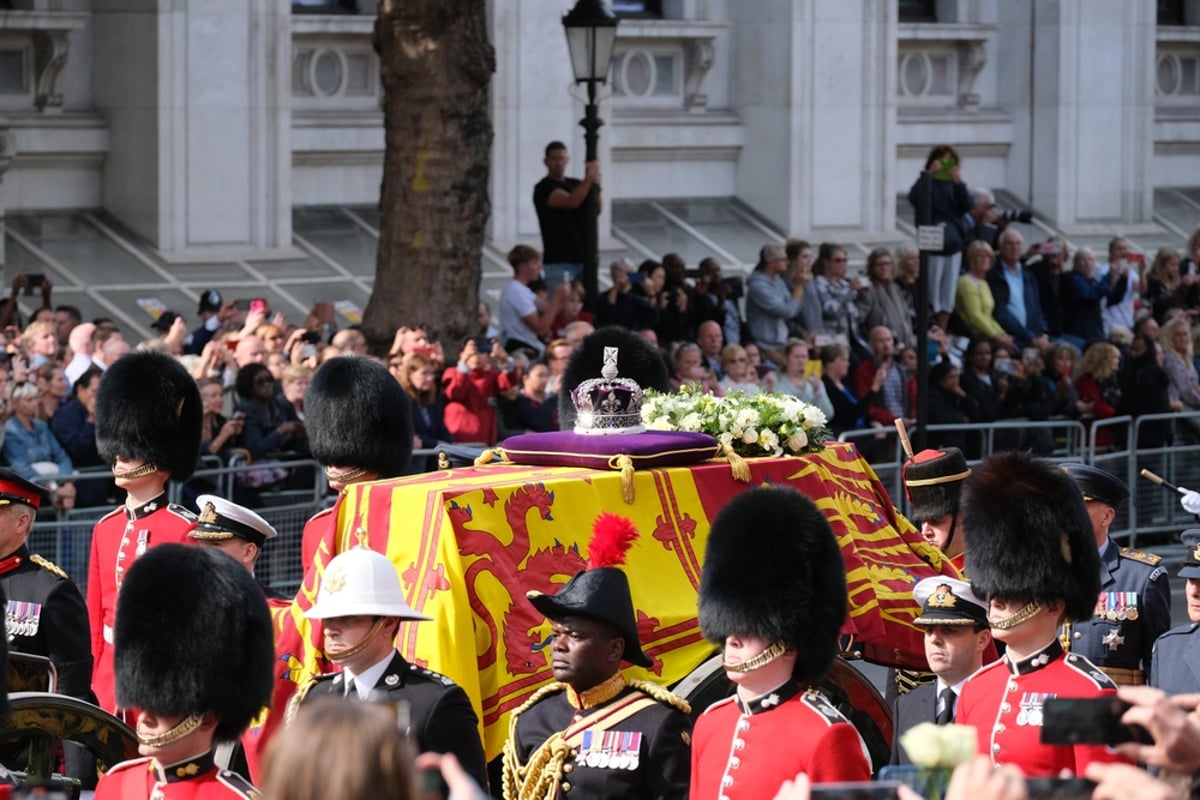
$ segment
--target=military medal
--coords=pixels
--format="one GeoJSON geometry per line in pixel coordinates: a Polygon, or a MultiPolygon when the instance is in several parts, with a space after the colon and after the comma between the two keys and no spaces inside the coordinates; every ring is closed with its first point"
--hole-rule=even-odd
{"type": "Polygon", "coordinates": [[[599,766],[600,756],[599,752],[594,746],[594,731],[589,730],[584,732],[583,739],[583,748],[586,753],[585,757],[581,751],[581,756],[588,767],[594,768],[599,766]]]}
{"type": "Polygon", "coordinates": [[[1110,652],[1118,650],[1125,642],[1125,638],[1119,635],[1118,630],[1111,630],[1102,639],[1103,644],[1108,647],[1110,652]]]}
{"type": "Polygon", "coordinates": [[[138,531],[138,540],[136,550],[136,555],[139,556],[144,555],[148,547],[149,537],[149,529],[143,529],[138,531]]]}
{"type": "Polygon", "coordinates": [[[1020,703],[1021,709],[1016,718],[1016,724],[1019,726],[1025,726],[1029,724],[1029,709],[1032,703],[1028,693],[1023,693],[1020,703]]]}
{"type": "Polygon", "coordinates": [[[606,731],[602,733],[600,753],[598,753],[596,766],[600,768],[608,768],[610,760],[610,732],[606,731]]]}
{"type": "Polygon", "coordinates": [[[643,733],[639,731],[631,733],[631,740],[629,757],[629,761],[626,767],[629,770],[637,770],[639,766],[640,754],[640,745],[643,733]]]}
{"type": "Polygon", "coordinates": [[[1137,606],[1137,592],[1128,592],[1128,602],[1126,610],[1126,618],[1130,621],[1136,621],[1140,615],[1137,606]]]}

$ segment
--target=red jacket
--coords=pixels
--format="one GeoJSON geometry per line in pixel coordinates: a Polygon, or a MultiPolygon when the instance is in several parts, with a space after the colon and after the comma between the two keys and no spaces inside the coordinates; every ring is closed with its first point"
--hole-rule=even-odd
{"type": "Polygon", "coordinates": [[[98,800],[137,800],[155,798],[166,800],[247,800],[262,798],[251,784],[236,772],[215,768],[211,751],[205,755],[168,766],[161,765],[156,759],[148,757],[122,762],[114,766],[99,779],[94,796],[98,800]]]}
{"type": "Polygon", "coordinates": [[[166,543],[188,543],[187,535],[196,525],[195,517],[181,506],[169,505],[164,494],[137,509],[122,506],[102,518],[94,526],[91,543],[87,589],[87,603],[94,664],[92,686],[100,707],[111,713],[116,713],[112,635],[119,589],[129,568],[146,549],[166,543]]]}
{"type": "Polygon", "coordinates": [[[735,696],[711,705],[697,720],[693,733],[690,800],[757,800],[773,797],[783,783],[803,771],[814,784],[870,780],[871,768],[859,732],[819,693],[802,690],[798,684],[790,681],[775,691],[748,703],[735,696]]]}
{"type": "Polygon", "coordinates": [[[481,442],[490,446],[496,443],[498,436],[497,405],[496,396],[501,392],[520,385],[520,373],[517,369],[504,373],[495,370],[483,369],[463,371],[456,367],[447,367],[442,378],[446,399],[444,419],[447,428],[458,442],[481,442]]]}
{"type": "Polygon", "coordinates": [[[1057,777],[1063,769],[1080,776],[1092,761],[1132,763],[1127,759],[1102,745],[1044,745],[1039,742],[1042,720],[1042,702],[1051,697],[1092,697],[1115,694],[1115,684],[1087,659],[1076,654],[1065,655],[1057,638],[1039,652],[1016,664],[1006,656],[979,670],[964,683],[956,708],[956,723],[976,727],[979,753],[989,755],[995,764],[1011,764],[1020,768],[1027,777],[1057,777]]]}

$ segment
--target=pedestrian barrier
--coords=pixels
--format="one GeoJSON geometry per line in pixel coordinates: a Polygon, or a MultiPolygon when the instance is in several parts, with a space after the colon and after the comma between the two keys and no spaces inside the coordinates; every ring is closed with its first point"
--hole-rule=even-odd
{"type": "MultiPolygon", "coordinates": [[[[1070,419],[1031,420],[1015,419],[986,424],[929,425],[926,430],[931,443],[949,436],[961,438],[969,465],[974,466],[999,449],[1027,448],[1030,441],[1050,446],[1043,456],[1059,462],[1080,461],[1100,467],[1122,478],[1131,488],[1131,498],[1119,508],[1109,533],[1123,545],[1150,547],[1158,553],[1170,556],[1180,554],[1179,532],[1200,523],[1181,509],[1178,495],[1139,477],[1140,469],[1147,468],[1176,485],[1200,490],[1200,411],[1095,420],[1089,425],[1070,419]],[[1166,439],[1141,448],[1134,445],[1164,430],[1166,439]],[[1106,430],[1114,442],[1107,446],[1096,444],[1106,430]]],[[[226,466],[210,456],[187,484],[170,483],[169,500],[194,508],[196,495],[212,492],[253,508],[277,529],[278,536],[265,547],[257,569],[258,576],[271,587],[283,593],[294,591],[301,581],[300,546],[305,521],[333,502],[321,466],[308,458],[272,462],[272,466],[288,471],[289,478],[269,487],[252,490],[240,485],[239,476],[263,467],[262,462],[251,464],[236,458],[226,466]]],[[[29,548],[64,568],[85,592],[92,526],[113,508],[106,506],[63,511],[43,510],[29,538],[29,548]]],[[[895,428],[875,428],[843,432],[838,438],[872,451],[871,467],[901,514],[909,511],[902,481],[902,469],[905,459],[895,428]]],[[[110,471],[90,469],[67,476],[44,476],[38,481],[109,481],[110,471]]],[[[440,448],[415,449],[414,456],[435,456],[440,448]]],[[[909,428],[910,437],[917,437],[917,428],[909,428]]]]}

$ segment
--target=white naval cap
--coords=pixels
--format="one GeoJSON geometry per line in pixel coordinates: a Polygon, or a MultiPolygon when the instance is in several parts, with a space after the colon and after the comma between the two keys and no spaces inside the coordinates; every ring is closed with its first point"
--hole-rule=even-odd
{"type": "Polygon", "coordinates": [[[261,546],[269,539],[274,538],[277,534],[275,528],[263,518],[255,512],[216,495],[202,495],[197,498],[197,504],[200,511],[197,526],[187,536],[192,539],[209,541],[224,540],[237,537],[261,546]]]}

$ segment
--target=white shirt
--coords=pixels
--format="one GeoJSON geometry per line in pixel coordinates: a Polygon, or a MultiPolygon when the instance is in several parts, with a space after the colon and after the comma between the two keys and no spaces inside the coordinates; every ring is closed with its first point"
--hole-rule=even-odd
{"type": "Polygon", "coordinates": [[[367,700],[377,684],[390,664],[394,654],[389,652],[382,660],[356,675],[348,668],[344,669],[342,673],[346,682],[353,680],[356,693],[361,700],[367,700]]]}
{"type": "Polygon", "coordinates": [[[72,359],[64,369],[64,372],[69,385],[73,387],[75,382],[94,364],[92,357],[81,354],[75,354],[72,359]]]}
{"type": "MultiPolygon", "coordinates": [[[[1134,323],[1134,303],[1138,296],[1136,285],[1138,281],[1138,276],[1136,268],[1131,268],[1127,274],[1127,288],[1124,296],[1118,304],[1114,305],[1103,304],[1101,310],[1106,334],[1113,325],[1123,326],[1132,330],[1134,323]]],[[[1110,272],[1111,266],[1107,261],[1096,266],[1095,279],[1101,279],[1110,272]]]]}
{"type": "Polygon", "coordinates": [[[499,323],[505,337],[519,340],[537,349],[539,357],[544,348],[537,334],[526,323],[523,318],[538,312],[535,293],[524,284],[514,278],[502,290],[499,309],[499,323]]]}

